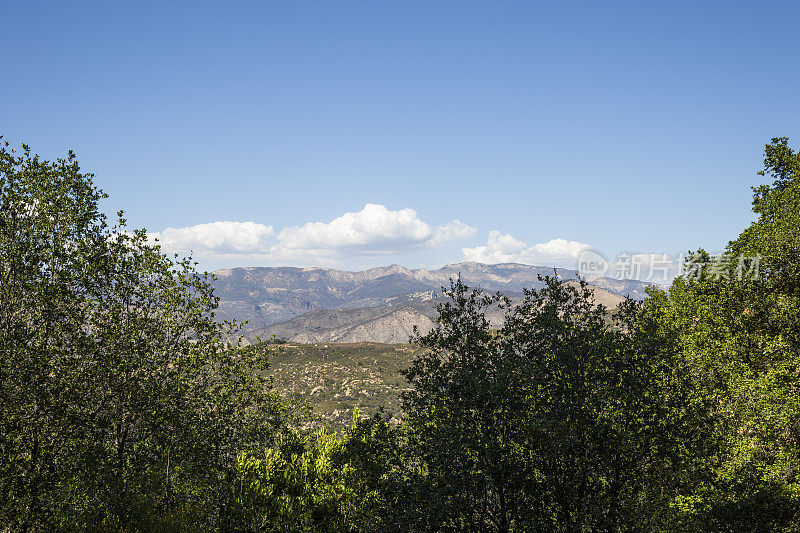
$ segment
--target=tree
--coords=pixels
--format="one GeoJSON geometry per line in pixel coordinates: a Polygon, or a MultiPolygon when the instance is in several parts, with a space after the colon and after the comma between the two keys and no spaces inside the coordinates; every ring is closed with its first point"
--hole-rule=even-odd
{"type": "Polygon", "coordinates": [[[653,485],[668,464],[668,417],[662,417],[665,406],[658,392],[672,376],[664,370],[670,359],[651,342],[651,332],[635,322],[642,309],[628,301],[612,317],[604,307],[594,303],[591,289],[583,283],[576,286],[546,277],[544,289],[527,291],[523,302],[514,307],[501,296],[487,296],[456,281],[447,292],[452,300],[440,306],[435,329],[415,340],[427,349],[406,373],[415,390],[404,396],[412,449],[428,472],[420,501],[426,503],[430,530],[496,531],[613,529],[643,527],[658,514],[661,492],[653,485]],[[505,323],[494,331],[484,316],[486,307],[499,304],[506,309],[505,323]]]}
{"type": "Polygon", "coordinates": [[[765,149],[764,169],[758,174],[772,177],[774,183],[754,188],[753,210],[759,217],[715,258],[702,250],[694,254],[688,271],[697,274],[676,279],[661,305],[661,324],[672,332],[679,355],[691,368],[694,401],[706,403],[709,420],[708,441],[711,445],[696,459],[705,465],[706,474],[676,502],[684,517],[680,527],[711,527],[727,531],[754,530],[796,530],[800,525],[800,397],[797,386],[800,375],[800,192],[800,155],[789,147],[787,138],[775,138],[765,149]]]}
{"type": "Polygon", "coordinates": [[[92,176],[81,172],[74,153],[51,164],[32,154],[26,145],[18,155],[6,142],[0,149],[0,335],[0,454],[0,520],[14,529],[93,528],[115,529],[164,527],[222,527],[235,506],[233,481],[236,475],[236,457],[242,451],[262,449],[274,442],[292,409],[270,392],[264,373],[266,353],[228,342],[234,328],[216,323],[212,313],[217,304],[207,274],[199,274],[190,260],[170,260],[141,231],[129,232],[121,215],[117,226],[109,228],[98,204],[105,195],[93,185],[92,176]]]}
{"type": "Polygon", "coordinates": [[[239,458],[240,500],[242,504],[242,521],[237,529],[257,531],[408,531],[414,529],[416,514],[407,497],[411,486],[405,477],[398,439],[400,433],[378,414],[371,419],[361,420],[356,409],[351,426],[341,435],[322,429],[310,434],[298,431],[285,434],[278,446],[266,449],[261,454],[242,454],[239,458]]]}
{"type": "Polygon", "coordinates": [[[91,346],[91,336],[83,327],[87,313],[85,306],[86,270],[81,257],[90,256],[93,246],[102,244],[104,228],[91,222],[101,219],[96,205],[104,195],[93,186],[90,178],[81,174],[73,154],[52,164],[31,156],[27,146],[19,156],[6,143],[0,151],[0,187],[2,214],[0,225],[0,310],[2,361],[1,379],[2,439],[2,518],[5,523],[18,523],[23,530],[38,523],[48,523],[53,512],[55,488],[66,476],[70,465],[57,460],[74,439],[86,438],[86,427],[76,422],[93,413],[82,399],[86,397],[86,383],[92,380],[81,354],[91,346]]]}

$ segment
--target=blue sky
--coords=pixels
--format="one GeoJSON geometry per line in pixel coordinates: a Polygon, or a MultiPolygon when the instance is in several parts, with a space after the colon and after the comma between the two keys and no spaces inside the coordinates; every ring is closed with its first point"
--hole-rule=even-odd
{"type": "Polygon", "coordinates": [[[24,142],[46,158],[55,158],[71,148],[111,198],[103,206],[109,213],[124,208],[132,225],[149,229],[176,251],[194,250],[205,268],[254,265],[319,264],[357,268],[374,265],[434,266],[469,259],[559,263],[586,244],[611,257],[622,251],[677,253],[700,246],[719,250],[750,221],[750,185],[757,184],[763,146],[772,136],[786,136],[800,145],[800,4],[793,2],[355,2],[19,3],[4,4],[0,32],[0,134],[15,143],[24,142]]]}

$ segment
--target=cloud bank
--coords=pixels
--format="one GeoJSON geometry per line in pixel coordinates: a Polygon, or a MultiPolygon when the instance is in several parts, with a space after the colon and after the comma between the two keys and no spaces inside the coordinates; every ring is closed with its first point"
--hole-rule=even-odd
{"type": "Polygon", "coordinates": [[[150,233],[151,238],[157,239],[163,248],[172,251],[186,252],[192,250],[203,253],[218,253],[225,254],[248,253],[266,253],[269,249],[269,240],[274,231],[272,227],[252,222],[217,221],[215,222],[180,228],[169,227],[159,233],[150,233]]]}
{"type": "MultiPolygon", "coordinates": [[[[414,209],[391,210],[380,204],[367,204],[359,211],[347,212],[327,222],[316,221],[277,230],[272,226],[253,222],[219,221],[178,228],[169,227],[160,232],[149,234],[167,253],[190,254],[200,260],[229,265],[262,264],[341,266],[346,262],[364,260],[368,263],[389,262],[380,257],[418,252],[433,253],[447,245],[474,237],[477,229],[457,220],[435,225],[422,221],[414,209]]],[[[582,253],[588,251],[597,252],[590,244],[558,238],[531,245],[509,234],[491,230],[485,245],[462,248],[463,260],[489,264],[512,263],[578,269],[582,253]]],[[[622,253],[615,258],[599,256],[606,262],[602,275],[613,278],[646,280],[661,283],[670,281],[679,273],[680,259],[666,254],[622,253]]]]}
{"type": "Polygon", "coordinates": [[[493,230],[489,233],[487,245],[462,249],[465,260],[491,264],[504,263],[519,263],[535,265],[574,267],[576,261],[581,252],[592,249],[591,245],[575,241],[568,241],[564,239],[553,239],[545,243],[530,245],[508,234],[504,234],[497,230],[493,230]]]}
{"type": "Polygon", "coordinates": [[[319,262],[344,257],[363,257],[398,254],[433,248],[474,236],[476,229],[456,220],[437,226],[422,221],[413,209],[391,210],[380,204],[366,204],[362,211],[348,212],[328,222],[309,222],[301,226],[286,227],[276,233],[273,227],[253,222],[239,222],[221,221],[180,228],[167,228],[163,231],[149,234],[167,251],[182,253],[194,252],[198,257],[213,259],[255,259],[263,261],[297,262],[301,261],[319,262]]]}
{"type": "Polygon", "coordinates": [[[283,229],[278,236],[280,246],[287,249],[302,250],[333,250],[353,252],[367,255],[397,253],[412,249],[429,247],[472,236],[476,230],[456,220],[442,226],[433,227],[419,219],[417,213],[413,209],[389,210],[384,206],[376,204],[366,204],[362,210],[357,212],[348,212],[328,223],[318,222],[311,222],[299,227],[291,227],[283,229]]]}

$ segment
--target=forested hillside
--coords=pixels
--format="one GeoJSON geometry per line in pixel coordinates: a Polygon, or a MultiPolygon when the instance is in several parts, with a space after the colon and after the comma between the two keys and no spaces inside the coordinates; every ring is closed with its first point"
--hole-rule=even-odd
{"type": "Polygon", "coordinates": [[[52,163],[6,143],[0,149],[0,524],[9,531],[798,531],[800,524],[800,156],[782,137],[766,144],[760,185],[753,189],[753,220],[718,256],[696,249],[685,273],[666,290],[648,286],[644,301],[624,300],[612,310],[596,301],[593,287],[544,275],[514,300],[468,287],[467,279],[453,279],[431,315],[431,326],[381,361],[363,347],[342,348],[353,364],[345,369],[322,351],[305,353],[302,346],[231,342],[236,326],[216,319],[217,300],[210,275],[198,272],[190,259],[169,258],[148,240],[146,231],[127,228],[123,213],[111,224],[99,209],[103,194],[72,153],[52,163]],[[372,416],[362,419],[350,399],[368,388],[399,399],[381,412],[382,396],[367,406],[372,416]],[[339,432],[318,425],[320,408],[352,414],[352,422],[339,432]],[[335,381],[319,383],[311,366],[327,365],[335,381]]]}

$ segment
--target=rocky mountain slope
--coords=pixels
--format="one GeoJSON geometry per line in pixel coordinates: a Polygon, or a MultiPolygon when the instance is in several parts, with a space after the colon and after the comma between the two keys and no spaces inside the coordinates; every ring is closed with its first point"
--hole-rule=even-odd
{"type": "MultiPolygon", "coordinates": [[[[553,275],[554,268],[514,264],[489,265],[471,262],[464,262],[433,270],[419,269],[412,270],[396,265],[355,272],[321,268],[271,267],[237,268],[216,271],[215,292],[221,299],[216,318],[246,321],[245,331],[274,334],[289,339],[304,334],[305,341],[334,342],[359,342],[364,341],[391,342],[384,333],[370,337],[384,331],[395,331],[389,337],[407,339],[408,327],[428,325],[441,287],[449,284],[449,280],[460,277],[467,285],[493,292],[498,291],[508,295],[520,294],[523,288],[540,287],[538,275],[553,275]],[[264,329],[277,324],[282,327],[264,329]],[[308,315],[304,320],[296,319],[308,315]]],[[[639,299],[644,297],[645,282],[602,278],[591,283],[605,292],[600,293],[639,299]]],[[[558,268],[555,273],[564,279],[577,279],[577,272],[558,268]]]]}
{"type": "MultiPolygon", "coordinates": [[[[246,336],[248,341],[255,342],[273,337],[299,343],[407,343],[416,326],[421,334],[427,333],[433,327],[433,320],[437,314],[436,304],[443,299],[439,297],[408,297],[396,299],[388,304],[366,308],[323,310],[312,311],[285,322],[248,332],[246,336]]],[[[604,289],[593,287],[595,302],[612,309],[625,299],[604,289]]],[[[503,322],[503,312],[495,305],[486,310],[485,315],[493,327],[500,327],[503,322]]],[[[511,296],[512,304],[521,301],[521,296],[511,296]]]]}

